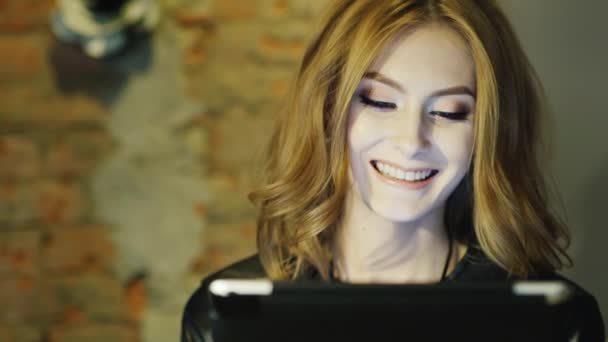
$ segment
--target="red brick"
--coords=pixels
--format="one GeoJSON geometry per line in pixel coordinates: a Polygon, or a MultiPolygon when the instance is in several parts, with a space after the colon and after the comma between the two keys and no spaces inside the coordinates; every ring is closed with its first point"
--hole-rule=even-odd
{"type": "Polygon", "coordinates": [[[215,29],[215,24],[211,15],[211,14],[206,11],[199,11],[188,9],[175,12],[174,17],[175,19],[181,27],[189,29],[196,28],[200,28],[207,31],[211,31],[215,29]]]}
{"type": "Polygon", "coordinates": [[[8,33],[20,33],[33,30],[43,30],[47,29],[49,20],[49,15],[53,6],[54,0],[14,0],[12,1],[4,0],[0,2],[0,31],[8,33]]]}
{"type": "Polygon", "coordinates": [[[100,124],[109,114],[108,110],[93,99],[82,95],[75,95],[69,96],[60,94],[55,90],[44,87],[33,87],[29,85],[0,85],[0,123],[4,125],[9,124],[25,124],[46,127],[58,125],[62,126],[78,124],[100,124]]]}
{"type": "Polygon", "coordinates": [[[22,120],[29,112],[29,106],[25,106],[24,104],[30,105],[38,101],[42,101],[42,95],[39,89],[36,89],[30,85],[26,86],[16,86],[13,84],[4,84],[0,83],[0,122],[4,123],[13,120],[22,120]]]}
{"type": "Polygon", "coordinates": [[[35,185],[31,183],[8,181],[0,182],[0,222],[4,225],[11,227],[25,225],[31,222],[37,218],[37,213],[34,206],[35,185]]]}
{"type": "Polygon", "coordinates": [[[29,179],[38,176],[40,172],[40,159],[39,152],[33,142],[24,138],[16,136],[0,136],[0,179],[21,179],[19,180],[29,179]]]}
{"type": "Polygon", "coordinates": [[[53,144],[50,148],[46,159],[47,167],[51,175],[63,178],[69,178],[83,176],[90,174],[94,168],[109,152],[113,148],[113,143],[110,135],[102,131],[74,133],[60,139],[53,144]]]}
{"type": "Polygon", "coordinates": [[[183,59],[185,66],[191,69],[194,66],[198,66],[202,65],[206,58],[209,43],[211,39],[210,34],[203,32],[199,32],[191,35],[191,40],[189,46],[185,50],[183,54],[184,58],[183,59]]]}
{"type": "Polygon", "coordinates": [[[255,229],[254,218],[233,223],[223,224],[209,224],[205,231],[204,242],[204,251],[197,261],[195,261],[193,267],[195,272],[205,274],[252,254],[255,252],[255,237],[253,233],[255,229]]]}
{"type": "Polygon", "coordinates": [[[318,17],[323,11],[328,4],[328,1],[321,1],[299,0],[289,0],[289,7],[292,17],[311,18],[318,17]]]}
{"type": "Polygon", "coordinates": [[[288,91],[289,87],[289,81],[284,79],[279,79],[281,80],[276,80],[271,82],[271,88],[273,93],[277,98],[281,98],[285,96],[288,91]]]}
{"type": "Polygon", "coordinates": [[[216,172],[213,176],[208,179],[209,190],[213,195],[213,202],[210,201],[206,215],[207,219],[217,222],[222,222],[233,221],[245,217],[254,217],[255,213],[255,208],[248,200],[246,196],[248,189],[240,182],[238,178],[227,172],[216,172]]]}
{"type": "Polygon", "coordinates": [[[260,0],[260,16],[264,19],[282,19],[286,18],[290,13],[290,5],[288,0],[260,0]]]}
{"type": "Polygon", "coordinates": [[[40,328],[36,326],[16,325],[0,325],[0,341],[7,342],[41,342],[41,333],[40,328]]]}
{"type": "Polygon", "coordinates": [[[84,96],[54,96],[47,99],[44,103],[40,102],[33,103],[29,113],[29,121],[43,121],[46,123],[72,123],[95,122],[100,122],[108,117],[108,111],[95,101],[84,96]]]}
{"type": "Polygon", "coordinates": [[[67,326],[53,327],[48,334],[46,342],[79,342],[83,341],[92,342],[106,342],[110,341],[115,342],[135,342],[139,341],[137,331],[137,329],[133,326],[125,324],[88,324],[90,325],[78,326],[77,327],[67,326]]]}
{"type": "Polygon", "coordinates": [[[14,36],[0,35],[0,55],[3,56],[0,66],[0,81],[24,81],[39,78],[45,69],[46,46],[38,36],[14,36]]]}
{"type": "Polygon", "coordinates": [[[144,278],[134,279],[127,287],[126,292],[126,302],[127,302],[129,318],[134,322],[138,322],[142,320],[147,303],[148,299],[144,278]]]}
{"type": "Polygon", "coordinates": [[[0,277],[5,277],[18,274],[22,274],[37,275],[39,271],[39,260],[40,232],[36,231],[11,231],[0,233],[0,277]]]}
{"type": "Polygon", "coordinates": [[[305,47],[305,43],[301,40],[287,40],[267,34],[261,37],[259,43],[259,51],[261,56],[274,60],[278,59],[281,60],[286,60],[295,61],[300,59],[303,54],[305,47]]]}
{"type": "Polygon", "coordinates": [[[74,224],[81,220],[85,215],[88,206],[80,185],[75,182],[63,182],[46,180],[31,182],[14,182],[10,181],[0,182],[0,224],[11,226],[21,226],[41,221],[47,224],[74,224]]]}
{"type": "Polygon", "coordinates": [[[77,228],[51,229],[46,233],[42,250],[42,263],[45,270],[52,272],[75,272],[89,270],[106,270],[110,268],[112,263],[115,259],[116,254],[113,244],[108,236],[109,230],[101,226],[82,226],[77,228]]]}
{"type": "MultiPolygon", "coordinates": [[[[210,133],[210,149],[212,161],[211,170],[230,170],[236,172],[242,170],[245,165],[251,165],[257,163],[259,158],[259,154],[250,151],[259,151],[263,148],[267,141],[267,136],[256,132],[267,132],[273,126],[273,120],[271,116],[265,115],[257,115],[249,111],[244,106],[235,106],[226,110],[221,117],[209,124],[210,133]],[[241,148],[248,145],[247,149],[241,148]]],[[[245,197],[247,189],[240,194],[245,197]]]]}
{"type": "Polygon", "coordinates": [[[78,222],[84,215],[86,206],[85,201],[80,184],[73,182],[66,182],[44,181],[38,185],[35,203],[38,218],[45,223],[56,224],[70,224],[78,222]]]}
{"type": "Polygon", "coordinates": [[[40,285],[41,289],[41,299],[39,309],[45,316],[43,321],[53,324],[70,324],[70,325],[102,321],[128,322],[128,310],[125,300],[125,291],[121,283],[116,279],[100,273],[80,273],[72,275],[45,279],[40,285]]]}
{"type": "Polygon", "coordinates": [[[284,15],[288,12],[289,8],[289,5],[288,0],[275,0],[272,7],[273,11],[278,15],[284,15]]]}
{"type": "Polygon", "coordinates": [[[221,19],[239,19],[237,20],[250,19],[255,18],[258,14],[258,0],[250,0],[246,1],[234,0],[223,0],[221,1],[216,1],[214,4],[213,12],[215,16],[221,19]]]}
{"type": "Polygon", "coordinates": [[[0,310],[0,323],[20,324],[24,322],[35,320],[39,314],[37,304],[40,298],[37,285],[37,279],[29,276],[23,276],[15,277],[0,280],[0,306],[3,310],[0,310]]]}

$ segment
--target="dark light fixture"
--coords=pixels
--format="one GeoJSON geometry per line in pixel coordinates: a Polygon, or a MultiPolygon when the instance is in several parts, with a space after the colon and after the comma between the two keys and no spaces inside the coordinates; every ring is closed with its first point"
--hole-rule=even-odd
{"type": "Polygon", "coordinates": [[[160,14],[160,8],[157,0],[59,0],[51,21],[52,29],[55,35],[60,41],[80,46],[86,55],[95,58],[102,58],[118,54],[127,47],[130,41],[137,35],[151,32],[158,22],[160,14]]]}

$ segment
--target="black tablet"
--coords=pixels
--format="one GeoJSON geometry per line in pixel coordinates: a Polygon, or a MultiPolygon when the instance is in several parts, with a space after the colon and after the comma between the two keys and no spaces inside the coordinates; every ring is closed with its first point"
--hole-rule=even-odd
{"type": "Polygon", "coordinates": [[[219,279],[212,282],[209,289],[214,309],[211,314],[213,342],[260,341],[441,341],[569,341],[576,337],[568,336],[563,319],[573,292],[567,283],[559,282],[467,283],[444,283],[429,285],[370,285],[317,282],[275,282],[265,279],[250,280],[244,279],[219,279]]]}

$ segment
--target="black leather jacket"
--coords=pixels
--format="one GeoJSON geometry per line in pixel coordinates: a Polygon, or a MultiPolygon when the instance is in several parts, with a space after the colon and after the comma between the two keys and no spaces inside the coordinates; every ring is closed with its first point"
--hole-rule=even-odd
{"type": "MultiPolygon", "coordinates": [[[[211,308],[211,304],[207,288],[212,280],[220,278],[261,278],[266,276],[257,254],[229,266],[203,279],[201,285],[190,298],[183,312],[181,342],[211,342],[209,337],[211,324],[208,315],[211,308]]],[[[574,332],[578,331],[578,342],[605,342],[605,332],[602,317],[597,303],[594,297],[572,281],[554,273],[549,273],[533,280],[562,280],[572,285],[576,291],[568,322],[570,331],[574,332]]],[[[469,248],[468,252],[456,266],[452,273],[448,275],[445,281],[461,282],[506,281],[518,280],[510,276],[505,271],[493,263],[477,250],[469,248]]],[[[314,274],[311,278],[315,278],[314,274]]]]}

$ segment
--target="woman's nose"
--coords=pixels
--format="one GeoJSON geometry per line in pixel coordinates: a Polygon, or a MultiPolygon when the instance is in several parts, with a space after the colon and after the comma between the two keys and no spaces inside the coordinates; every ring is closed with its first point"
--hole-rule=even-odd
{"type": "Polygon", "coordinates": [[[425,123],[423,115],[416,111],[399,113],[399,117],[392,128],[391,140],[399,151],[401,151],[406,158],[410,158],[422,152],[429,147],[430,143],[428,137],[428,128],[425,123]]]}

